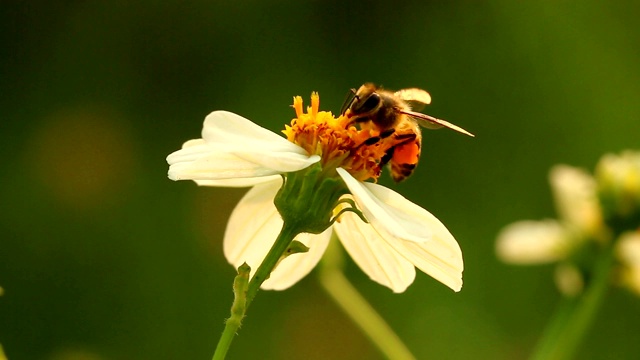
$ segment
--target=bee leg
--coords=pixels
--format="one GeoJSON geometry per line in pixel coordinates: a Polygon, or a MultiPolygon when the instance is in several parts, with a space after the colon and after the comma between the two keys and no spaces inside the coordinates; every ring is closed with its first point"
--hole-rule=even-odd
{"type": "Polygon", "coordinates": [[[350,109],[347,109],[342,115],[343,115],[347,117],[348,121],[345,126],[346,129],[350,126],[370,121],[370,118],[361,116],[351,113],[350,109]]]}
{"type": "Polygon", "coordinates": [[[391,128],[389,129],[384,131],[379,135],[381,139],[384,139],[390,136],[395,133],[395,128],[391,128]]]}
{"type": "Polygon", "coordinates": [[[369,138],[362,143],[362,145],[370,146],[375,144],[379,142],[381,139],[381,137],[379,136],[374,136],[369,138]]]}
{"type": "Polygon", "coordinates": [[[383,139],[387,138],[393,134],[395,133],[395,129],[391,128],[380,133],[380,135],[371,137],[366,140],[365,140],[363,144],[368,146],[376,144],[378,142],[383,139]]]}
{"type": "Polygon", "coordinates": [[[379,165],[381,168],[383,167],[392,159],[395,148],[395,146],[388,149],[385,154],[381,159],[379,165]]]}
{"type": "Polygon", "coordinates": [[[395,146],[399,145],[412,141],[416,139],[416,134],[414,133],[408,133],[404,134],[396,135],[395,138],[399,142],[395,146]]]}

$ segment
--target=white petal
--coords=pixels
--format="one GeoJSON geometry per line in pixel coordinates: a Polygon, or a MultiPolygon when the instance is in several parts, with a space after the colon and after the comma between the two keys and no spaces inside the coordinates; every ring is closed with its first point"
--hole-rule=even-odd
{"type": "Polygon", "coordinates": [[[317,265],[325,251],[331,238],[332,229],[330,228],[318,235],[304,233],[297,236],[296,239],[309,247],[309,251],[305,253],[292,254],[280,262],[269,278],[262,284],[261,288],[267,290],[283,290],[293,285],[308,274],[317,265]]]}
{"type": "Polygon", "coordinates": [[[172,165],[176,163],[196,161],[200,157],[207,155],[210,151],[209,147],[203,146],[207,143],[202,139],[193,139],[185,142],[182,146],[181,150],[176,151],[167,156],[166,160],[169,165],[172,165]]]}
{"type": "Polygon", "coordinates": [[[620,262],[620,267],[618,277],[620,282],[638,295],[640,295],[640,233],[637,231],[623,233],[615,244],[615,253],[620,262]]]}
{"type": "Polygon", "coordinates": [[[420,270],[457,292],[461,290],[463,282],[462,279],[463,265],[462,254],[459,247],[453,251],[449,246],[448,243],[455,240],[448,230],[445,232],[435,232],[431,241],[421,243],[417,243],[413,241],[406,241],[384,233],[384,231],[379,232],[392,247],[420,270]]]}
{"type": "Polygon", "coordinates": [[[225,256],[230,263],[236,268],[246,262],[251,268],[253,274],[273,244],[282,227],[283,222],[273,203],[274,198],[282,182],[279,180],[257,185],[250,189],[233,210],[225,231],[223,248],[225,256]]]}
{"type": "Polygon", "coordinates": [[[302,155],[294,153],[288,152],[266,151],[246,151],[246,149],[238,149],[236,150],[228,150],[232,153],[242,159],[269,169],[275,170],[278,173],[294,172],[306,168],[315,163],[319,162],[321,158],[317,155],[310,156],[306,154],[302,155]]]}
{"type": "MultiPolygon", "coordinates": [[[[310,156],[300,147],[290,142],[284,138],[249,121],[237,115],[223,111],[218,111],[210,114],[205,120],[203,131],[204,139],[196,139],[185,142],[182,149],[171,154],[166,158],[170,166],[168,175],[171,180],[207,180],[202,184],[212,186],[227,186],[228,181],[216,182],[220,180],[243,178],[260,178],[283,173],[301,170],[319,161],[320,157],[316,155],[310,156]]],[[[236,182],[232,182],[233,186],[247,186],[269,180],[261,179],[236,182]]]]}
{"type": "Polygon", "coordinates": [[[374,281],[391,289],[397,293],[403,292],[414,280],[415,276],[415,266],[399,254],[374,230],[372,226],[364,222],[353,213],[346,213],[341,216],[340,221],[335,223],[334,227],[338,236],[346,250],[359,267],[374,281]]]}
{"type": "Polygon", "coordinates": [[[626,150],[618,154],[605,154],[597,164],[595,173],[598,181],[599,189],[602,192],[608,193],[612,192],[617,197],[628,197],[636,201],[640,201],[640,152],[635,150],[626,150]]]}
{"type": "Polygon", "coordinates": [[[417,212],[425,210],[410,202],[400,195],[382,186],[370,183],[364,183],[360,182],[354,178],[344,169],[338,167],[338,172],[345,182],[351,193],[368,220],[376,227],[380,227],[385,228],[388,233],[406,240],[420,241],[424,241],[432,236],[431,228],[427,224],[423,223],[417,222],[415,216],[417,212]],[[404,207],[403,209],[396,209],[397,205],[404,207]]]}
{"type": "Polygon", "coordinates": [[[596,183],[593,177],[585,171],[581,169],[565,165],[556,165],[551,170],[549,174],[549,178],[559,216],[577,231],[589,234],[595,234],[602,226],[602,213],[596,191],[596,183]]]}
{"type": "Polygon", "coordinates": [[[634,267],[640,268],[640,232],[636,231],[626,232],[621,235],[616,243],[615,251],[617,256],[623,264],[634,267]]]}
{"type": "Polygon", "coordinates": [[[196,183],[201,186],[228,187],[248,187],[276,180],[281,179],[281,175],[273,175],[269,176],[249,178],[236,178],[232,179],[212,180],[195,180],[196,183]]]}
{"type": "Polygon", "coordinates": [[[207,143],[216,144],[225,150],[245,160],[279,172],[289,172],[301,170],[320,160],[319,155],[309,156],[303,148],[291,142],[279,135],[259,126],[252,122],[238,115],[224,111],[214,111],[206,117],[202,134],[203,138],[207,143]]]}
{"type": "Polygon", "coordinates": [[[218,147],[207,143],[202,139],[194,139],[184,143],[182,149],[174,152],[167,157],[167,161],[170,166],[168,174],[169,178],[173,180],[213,180],[256,177],[262,177],[277,174],[279,173],[272,169],[268,169],[240,158],[222,150],[218,147]]]}
{"type": "Polygon", "coordinates": [[[435,217],[427,211],[393,191],[377,184],[359,182],[343,169],[337,168],[338,172],[345,181],[358,206],[377,233],[392,247],[409,261],[421,270],[456,291],[460,290],[462,283],[463,262],[461,249],[455,239],[445,226],[435,217]]]}
{"type": "MultiPolygon", "coordinates": [[[[253,275],[274,243],[282,227],[283,222],[273,202],[275,196],[283,181],[279,180],[257,185],[243,197],[234,210],[228,223],[224,238],[224,253],[228,261],[236,268],[245,262],[251,267],[251,277],[253,275]]],[[[308,253],[293,254],[284,259],[261,286],[262,289],[282,290],[291,286],[309,273],[319,261],[327,246],[331,235],[330,229],[319,235],[301,234],[295,239],[309,247],[308,253]]]]}
{"type": "MultiPolygon", "coordinates": [[[[261,165],[242,159],[235,155],[221,150],[215,147],[200,143],[194,146],[188,146],[169,155],[167,160],[170,165],[168,175],[171,180],[218,180],[240,178],[262,177],[279,174],[279,171],[261,166],[261,165]]],[[[186,145],[193,144],[197,142],[193,140],[184,144],[186,145]]]]}
{"type": "Polygon", "coordinates": [[[496,244],[496,255],[504,262],[516,264],[536,264],[553,262],[564,259],[568,254],[572,248],[572,242],[564,227],[554,220],[548,220],[540,221],[522,221],[516,222],[507,226],[501,230],[497,237],[496,244]]]}
{"type": "Polygon", "coordinates": [[[303,155],[307,154],[305,150],[299,146],[287,140],[283,137],[269,130],[264,128],[245,118],[236,114],[225,111],[214,111],[208,115],[205,119],[202,132],[202,138],[207,142],[227,145],[232,146],[239,144],[258,144],[257,147],[276,151],[297,153],[303,155]]]}

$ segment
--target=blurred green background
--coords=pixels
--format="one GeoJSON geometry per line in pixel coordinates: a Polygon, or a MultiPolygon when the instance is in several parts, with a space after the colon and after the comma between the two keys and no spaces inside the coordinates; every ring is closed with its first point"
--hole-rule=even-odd
{"type": "MultiPolygon", "coordinates": [[[[422,161],[413,178],[396,187],[385,174],[381,181],[437,215],[458,239],[465,257],[464,289],[457,294],[420,272],[406,293],[398,295],[368,280],[352,262],[346,273],[420,359],[523,359],[528,355],[560,298],[552,282],[553,266],[517,267],[500,264],[493,254],[494,237],[501,227],[517,219],[555,217],[546,174],[553,164],[566,163],[591,169],[602,153],[640,147],[640,1],[514,2],[509,0],[441,2],[243,1],[141,1],[76,1],[47,2],[5,1],[0,9],[0,137],[0,237],[0,341],[10,359],[98,360],[105,359],[210,359],[229,310],[233,272],[221,253],[221,241],[227,217],[245,189],[199,188],[190,182],[175,183],[167,179],[165,157],[188,139],[199,137],[204,116],[214,109],[229,109],[277,132],[292,118],[291,96],[320,91],[322,109],[338,112],[347,90],[369,80],[393,89],[419,87],[429,90],[434,100],[427,113],[449,120],[477,134],[475,140],[450,131],[426,131],[422,161]]],[[[285,292],[260,292],[228,356],[232,359],[378,359],[380,355],[323,292],[313,274],[285,292]]],[[[579,354],[580,359],[634,359],[640,351],[640,300],[623,290],[613,290],[579,354]]]]}

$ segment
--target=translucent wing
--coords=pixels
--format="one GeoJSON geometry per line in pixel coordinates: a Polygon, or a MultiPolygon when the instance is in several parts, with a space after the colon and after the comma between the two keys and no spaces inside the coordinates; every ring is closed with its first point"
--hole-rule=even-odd
{"type": "Polygon", "coordinates": [[[430,94],[426,91],[421,89],[415,88],[411,88],[407,89],[403,89],[396,92],[393,94],[397,97],[408,103],[412,110],[417,111],[421,111],[427,105],[431,103],[431,98],[430,94]]]}
{"type": "Polygon", "coordinates": [[[396,108],[397,112],[407,115],[416,120],[420,126],[430,129],[437,129],[443,127],[445,127],[464,134],[472,137],[476,137],[473,134],[458,126],[441,119],[436,118],[428,115],[411,111],[396,108]]]}

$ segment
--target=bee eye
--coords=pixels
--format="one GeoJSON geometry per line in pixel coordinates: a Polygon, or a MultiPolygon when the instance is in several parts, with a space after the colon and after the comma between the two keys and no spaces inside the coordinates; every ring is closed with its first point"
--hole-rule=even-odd
{"type": "Polygon", "coordinates": [[[381,100],[380,96],[376,93],[372,93],[356,110],[361,113],[368,112],[373,110],[378,107],[379,103],[380,105],[381,100]]]}

